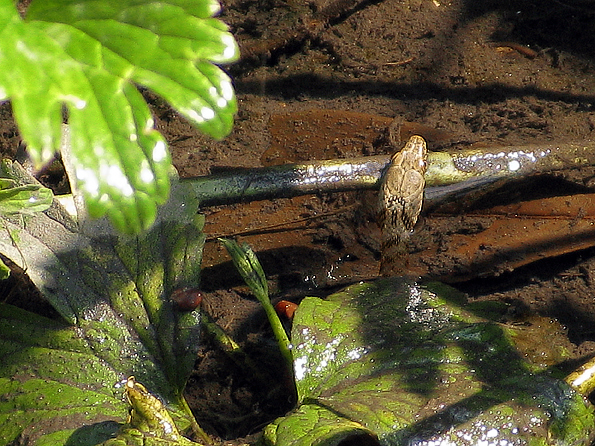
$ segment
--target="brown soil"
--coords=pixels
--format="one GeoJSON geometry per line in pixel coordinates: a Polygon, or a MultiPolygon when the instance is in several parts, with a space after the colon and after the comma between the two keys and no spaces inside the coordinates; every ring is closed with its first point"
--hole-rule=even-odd
{"type": "MultiPolygon", "coordinates": [[[[440,131],[430,150],[454,143],[523,144],[551,141],[587,141],[595,137],[595,17],[593,1],[533,0],[506,1],[436,0],[313,0],[307,3],[271,0],[226,0],[222,15],[239,41],[244,59],[229,69],[237,88],[239,111],[233,133],[221,142],[207,140],[157,98],[152,103],[158,128],[167,136],[179,174],[186,177],[208,174],[224,168],[251,167],[303,159],[347,157],[381,153],[384,128],[396,117],[440,131]]],[[[368,191],[342,194],[309,196],[205,209],[208,240],[205,250],[203,277],[203,310],[247,351],[259,368],[258,380],[213,341],[206,338],[186,392],[198,419],[208,432],[233,444],[252,441],[265,424],[291,408],[293,396],[263,313],[235,271],[215,237],[232,235],[252,246],[262,263],[275,298],[298,301],[305,295],[324,295],[345,284],[377,277],[380,236],[373,217],[374,194],[368,191]]],[[[564,326],[578,356],[595,353],[595,248],[568,249],[566,255],[548,255],[517,268],[514,263],[488,263],[463,281],[452,279],[461,266],[456,256],[446,254],[456,236],[477,234],[494,223],[494,218],[471,216],[469,207],[452,214],[425,212],[411,244],[425,275],[448,280],[475,299],[496,299],[509,303],[514,314],[537,314],[558,319],[564,326]]],[[[588,191],[591,173],[583,172],[571,183],[568,176],[536,178],[502,187],[498,192],[483,198],[480,208],[588,191]]],[[[5,108],[0,123],[0,146],[13,155],[19,138],[5,108]]]]}

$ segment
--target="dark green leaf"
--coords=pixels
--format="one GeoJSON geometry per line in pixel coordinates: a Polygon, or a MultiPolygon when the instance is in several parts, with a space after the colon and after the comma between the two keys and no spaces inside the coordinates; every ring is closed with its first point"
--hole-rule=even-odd
{"type": "MultiPolygon", "coordinates": [[[[317,298],[304,298],[295,314],[292,333],[295,374],[300,405],[295,412],[276,421],[266,429],[265,436],[269,444],[280,446],[336,445],[346,437],[367,432],[383,445],[454,445],[458,446],[495,445],[589,445],[595,434],[595,415],[592,407],[563,381],[537,364],[528,363],[514,346],[514,340],[526,328],[512,328],[479,318],[461,309],[462,297],[453,290],[443,285],[426,288],[399,278],[352,286],[324,300],[317,298]],[[308,436],[303,433],[304,426],[308,426],[308,436]]],[[[534,333],[532,337],[540,339],[544,336],[534,333]]]]}
{"type": "MultiPolygon", "coordinates": [[[[132,374],[152,392],[167,402],[180,429],[197,426],[182,396],[182,391],[193,365],[199,339],[200,315],[198,311],[178,312],[169,298],[170,292],[179,287],[198,287],[203,242],[202,219],[196,215],[197,204],[191,201],[187,190],[174,179],[172,198],[162,210],[152,230],[137,237],[117,236],[105,221],[96,221],[91,227],[79,222],[88,232],[82,233],[56,202],[47,212],[30,215],[25,223],[4,219],[0,223],[14,235],[13,240],[0,236],[0,252],[25,270],[36,286],[70,325],[59,324],[5,305],[0,311],[0,355],[3,359],[0,374],[0,445],[10,444],[18,435],[30,437],[31,444],[83,444],[90,444],[88,438],[100,438],[98,442],[105,440],[106,421],[125,422],[127,411],[120,382],[132,374]],[[73,440],[84,437],[85,443],[73,440]],[[83,424],[88,425],[81,434],[83,424]]],[[[112,422],[110,434],[119,427],[112,422]]]]}

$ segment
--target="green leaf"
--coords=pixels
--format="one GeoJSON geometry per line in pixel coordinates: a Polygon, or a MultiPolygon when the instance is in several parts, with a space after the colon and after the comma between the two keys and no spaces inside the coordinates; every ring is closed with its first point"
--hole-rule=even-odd
{"type": "MultiPolygon", "coordinates": [[[[93,423],[99,424],[108,420],[122,421],[126,415],[126,405],[122,398],[122,392],[116,385],[122,378],[116,370],[92,352],[85,339],[80,337],[76,329],[8,305],[0,304],[0,349],[3,359],[0,369],[0,444],[7,445],[20,436],[28,437],[34,445],[39,435],[47,434],[46,426],[57,421],[70,429],[93,423]]],[[[118,429],[118,424],[113,422],[102,442],[118,429]]],[[[107,345],[117,346],[113,339],[105,339],[107,345]]],[[[80,443],[81,446],[94,443],[80,443]]]]}
{"type": "MultiPolygon", "coordinates": [[[[53,194],[50,189],[45,188],[39,184],[30,184],[18,185],[17,182],[9,177],[5,179],[7,166],[11,163],[3,160],[0,169],[0,216],[28,215],[29,214],[46,210],[51,204],[53,200],[53,194]]],[[[0,280],[7,279],[10,275],[10,268],[0,258],[0,280]]],[[[14,236],[4,228],[9,239],[14,236]]]]}
{"type": "MultiPolygon", "coordinates": [[[[339,415],[319,405],[303,404],[291,414],[290,418],[283,420],[278,420],[265,428],[264,437],[269,444],[282,445],[331,445],[338,444],[347,439],[354,440],[358,434],[370,436],[375,435],[362,425],[339,415]]],[[[352,445],[357,443],[352,440],[352,445]]]]}
{"type": "Polygon", "coordinates": [[[159,94],[202,131],[216,138],[224,137],[231,129],[236,102],[231,81],[216,64],[231,62],[237,58],[238,50],[234,39],[222,22],[211,17],[219,10],[218,2],[210,0],[189,1],[183,0],[108,0],[99,2],[82,0],[35,0],[30,4],[25,21],[20,17],[13,2],[3,1],[0,7],[0,99],[11,99],[15,118],[33,160],[38,166],[48,161],[60,147],[63,104],[67,107],[71,136],[71,155],[75,173],[73,180],[84,195],[90,215],[96,217],[107,215],[119,230],[133,234],[148,228],[155,218],[157,205],[165,202],[169,192],[168,172],[171,163],[164,139],[156,130],[147,105],[134,84],[139,84],[159,94]]]}
{"type": "Polygon", "coordinates": [[[133,375],[167,404],[179,429],[183,431],[190,427],[198,434],[202,434],[181,394],[192,368],[199,344],[200,316],[199,311],[179,312],[169,297],[175,288],[198,287],[204,237],[201,231],[203,219],[196,215],[197,204],[189,199],[188,191],[173,176],[172,198],[160,211],[156,224],[147,232],[138,237],[118,236],[106,221],[95,221],[86,236],[56,202],[46,212],[29,215],[25,225],[22,220],[2,219],[0,223],[14,235],[13,240],[0,236],[0,253],[27,271],[31,280],[70,325],[56,322],[5,305],[0,308],[0,355],[3,359],[0,368],[0,445],[8,445],[18,437],[29,438],[29,444],[97,444],[109,438],[127,418],[127,406],[123,398],[122,380],[133,375]]]}
{"type": "Polygon", "coordinates": [[[411,445],[424,446],[440,444],[467,446],[482,444],[573,445],[589,445],[595,434],[595,414],[592,406],[561,379],[556,379],[556,369],[546,370],[542,364],[527,362],[513,344],[517,337],[542,339],[543,333],[527,332],[528,328],[512,328],[482,319],[461,309],[462,297],[445,285],[420,286],[398,277],[352,286],[326,299],[305,298],[295,313],[292,332],[295,375],[300,405],[293,413],[277,420],[265,429],[266,444],[281,446],[336,445],[345,438],[366,433],[384,445],[411,445]]]}
{"type": "Polygon", "coordinates": [[[263,306],[272,306],[269,299],[268,288],[266,277],[261,265],[252,249],[245,243],[241,245],[234,241],[229,239],[219,238],[219,240],[224,246],[230,255],[235,266],[246,283],[250,288],[263,306]]]}
{"type": "Polygon", "coordinates": [[[0,215],[28,214],[45,210],[52,204],[53,196],[51,190],[40,185],[32,184],[17,186],[14,180],[4,178],[0,178],[0,215]]]}
{"type": "Polygon", "coordinates": [[[10,269],[0,258],[0,280],[4,280],[8,278],[10,275],[10,269]]]}

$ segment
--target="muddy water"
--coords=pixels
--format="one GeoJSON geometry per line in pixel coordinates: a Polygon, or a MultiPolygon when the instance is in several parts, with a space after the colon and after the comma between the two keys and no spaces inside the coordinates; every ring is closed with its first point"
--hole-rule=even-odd
{"type": "MultiPolygon", "coordinates": [[[[230,70],[237,90],[240,108],[233,133],[217,143],[201,136],[160,100],[149,96],[159,130],[167,136],[177,168],[183,176],[204,175],[224,168],[253,167],[303,160],[386,154],[382,140],[386,128],[396,116],[411,124],[409,132],[418,133],[418,126],[435,130],[429,149],[438,150],[451,143],[501,145],[594,141],[595,135],[594,5],[586,1],[574,6],[564,1],[471,1],[391,0],[357,3],[316,0],[303,5],[296,2],[226,0],[222,16],[237,36],[245,58],[230,70]]],[[[380,233],[373,218],[374,191],[314,195],[205,209],[207,237],[203,276],[203,309],[261,364],[268,387],[252,378],[210,341],[206,339],[187,393],[200,422],[210,433],[242,443],[236,438],[256,433],[263,425],[291,407],[286,378],[276,367],[278,360],[264,317],[215,239],[219,236],[234,236],[252,246],[262,262],[276,298],[297,301],[306,294],[326,295],[332,287],[377,277],[380,233]]],[[[561,322],[577,356],[595,353],[595,251],[592,247],[592,171],[583,169],[544,177],[535,177],[507,184],[478,201],[451,203],[450,207],[423,211],[411,245],[414,272],[452,281],[475,300],[497,299],[509,304],[511,317],[537,314],[561,322]]],[[[6,108],[1,110],[0,145],[3,153],[14,154],[19,139],[6,108]]]]}

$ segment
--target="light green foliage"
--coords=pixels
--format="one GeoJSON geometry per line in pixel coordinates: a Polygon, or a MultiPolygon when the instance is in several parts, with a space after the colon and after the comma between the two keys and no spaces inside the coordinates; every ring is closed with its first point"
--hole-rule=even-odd
{"type": "Polygon", "coordinates": [[[50,206],[53,199],[53,195],[51,190],[39,185],[32,184],[17,186],[14,180],[4,178],[0,178],[0,215],[28,214],[45,210],[50,206]]]}
{"type": "Polygon", "coordinates": [[[236,104],[231,81],[216,64],[231,62],[238,57],[237,45],[224,24],[212,17],[220,9],[216,0],[163,0],[157,1],[135,0],[34,0],[30,5],[25,19],[21,18],[11,0],[1,0],[0,6],[0,99],[10,99],[17,124],[31,156],[37,167],[46,163],[60,147],[63,105],[67,107],[71,136],[71,157],[76,177],[71,179],[82,192],[90,215],[96,217],[106,214],[120,231],[136,233],[149,227],[155,219],[157,205],[165,202],[168,198],[170,157],[164,139],[154,128],[154,123],[146,103],[137,89],[136,84],[146,87],[161,96],[202,131],[216,138],[224,137],[231,130],[236,104]]]}
{"type": "Polygon", "coordinates": [[[515,330],[480,318],[463,310],[461,296],[447,286],[422,287],[399,277],[352,286],[324,300],[317,298],[305,298],[295,313],[292,332],[294,366],[299,402],[298,408],[286,417],[280,418],[265,429],[266,444],[278,446],[334,446],[344,438],[367,433],[386,446],[426,446],[432,444],[471,446],[482,444],[532,445],[589,445],[595,434],[595,416],[592,406],[562,380],[539,365],[527,363],[514,346],[515,330]]]}

